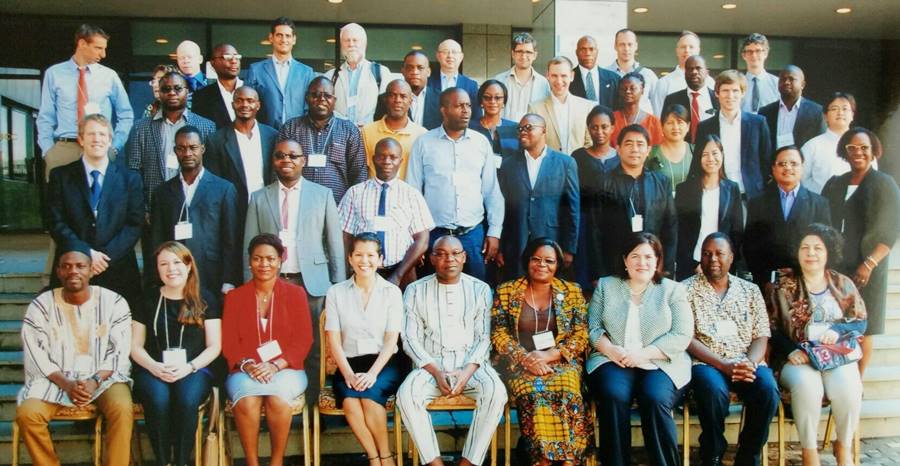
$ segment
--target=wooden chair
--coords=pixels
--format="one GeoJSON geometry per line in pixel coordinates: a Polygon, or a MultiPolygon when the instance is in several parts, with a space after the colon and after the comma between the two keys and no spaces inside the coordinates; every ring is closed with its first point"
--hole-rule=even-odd
{"type": "MultiPolygon", "coordinates": [[[[301,438],[303,449],[304,466],[311,466],[310,443],[309,421],[305,399],[305,394],[301,394],[291,402],[292,416],[300,415],[302,419],[302,436],[301,438]]],[[[233,405],[230,399],[225,402],[225,407],[221,412],[219,417],[220,427],[220,437],[219,456],[221,462],[225,462],[227,452],[228,464],[233,466],[233,456],[231,453],[231,448],[230,435],[228,431],[228,425],[227,418],[233,418],[233,405]]],[[[261,408],[261,415],[265,417],[265,404],[261,408]]]]}
{"type": "MultiPolygon", "coordinates": [[[[92,403],[82,407],[61,407],[51,419],[51,421],[94,421],[93,457],[95,466],[101,466],[101,441],[102,419],[95,404],[92,403]]],[[[19,466],[19,449],[20,431],[17,423],[13,420],[12,425],[12,466],[19,466]]]]}
{"type": "MultiPolygon", "coordinates": [[[[455,411],[474,410],[477,406],[475,400],[462,395],[456,396],[441,396],[434,399],[426,408],[430,411],[455,411]]],[[[491,459],[490,462],[491,466],[497,466],[497,430],[495,429],[492,438],[490,450],[491,459]]],[[[410,435],[409,440],[409,446],[412,452],[412,465],[415,466],[419,464],[418,451],[414,444],[412,437],[410,435]]]]}
{"type": "MultiPolygon", "coordinates": [[[[195,435],[195,445],[194,449],[195,459],[195,466],[202,466],[202,462],[203,420],[207,410],[212,399],[218,399],[218,395],[207,398],[198,408],[198,423],[195,435]]],[[[136,441],[135,446],[132,450],[133,454],[133,462],[139,466],[141,466],[143,456],[142,445],[137,424],[138,420],[145,419],[143,406],[136,402],[133,406],[133,414],[135,423],[135,427],[133,431],[133,437],[136,441]]],[[[209,419],[209,423],[218,422],[216,419],[209,419]]],[[[213,387],[212,390],[218,392],[218,387],[213,387]]]]}
{"type": "MultiPolygon", "coordinates": [[[[344,416],[344,412],[337,404],[332,385],[328,381],[328,375],[335,374],[337,367],[331,355],[330,348],[324,335],[325,315],[324,309],[320,316],[319,331],[321,345],[320,358],[320,368],[318,380],[320,390],[318,402],[313,408],[313,424],[314,466],[321,466],[321,421],[318,414],[333,416],[344,416]]],[[[394,419],[395,452],[397,458],[396,465],[402,466],[403,462],[402,429],[402,422],[395,395],[387,399],[386,410],[393,413],[394,419]]]]}
{"type": "MultiPolygon", "coordinates": [[[[789,391],[781,391],[781,399],[778,408],[778,453],[779,459],[778,466],[785,466],[786,460],[785,448],[786,422],[785,405],[790,405],[791,401],[791,396],[789,391]]],[[[823,443],[823,449],[827,449],[830,444],[835,422],[830,409],[826,424],[825,435],[823,443]]],[[[860,451],[860,438],[858,427],[854,434],[852,449],[853,461],[856,466],[861,466],[860,451]]],[[[830,402],[825,398],[822,403],[823,407],[827,406],[830,408],[830,402]]]]}

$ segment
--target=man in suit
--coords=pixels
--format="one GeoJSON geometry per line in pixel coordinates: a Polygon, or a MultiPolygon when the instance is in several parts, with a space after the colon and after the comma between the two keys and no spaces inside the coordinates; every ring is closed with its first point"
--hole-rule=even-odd
{"type": "Polygon", "coordinates": [[[272,57],[252,64],[248,70],[246,84],[257,90],[261,104],[259,122],[278,129],[289,119],[307,113],[305,96],[309,83],[316,74],[312,68],[293,58],[292,50],[297,40],[293,21],[285,17],[280,17],[273,21],[268,38],[272,45],[272,57]]]}
{"type": "MultiPolygon", "coordinates": [[[[205,151],[198,129],[190,125],[178,129],[175,138],[175,150],[180,168],[180,175],[169,180],[157,188],[151,211],[151,227],[152,249],[156,250],[164,242],[174,240],[185,244],[191,251],[199,272],[200,286],[212,296],[227,292],[242,283],[240,245],[238,231],[244,227],[238,224],[237,200],[234,186],[227,181],[205,170],[203,166],[203,155],[205,151]]],[[[145,267],[146,281],[152,283],[159,278],[152,261],[147,261],[150,265],[145,267]]]]}
{"type": "MultiPolygon", "coordinates": [[[[51,171],[48,192],[51,236],[57,244],[86,244],[90,249],[92,276],[92,283],[115,291],[127,299],[132,309],[138,309],[141,289],[140,278],[134,248],[140,236],[144,220],[143,193],[140,176],[119,163],[111,163],[107,155],[112,142],[112,126],[107,118],[99,114],[85,116],[79,126],[78,140],[84,152],[80,159],[51,171]]],[[[51,280],[51,287],[60,287],[58,276],[51,280]]]]}
{"type": "Polygon", "coordinates": [[[593,105],[599,104],[611,108],[616,108],[617,89],[620,78],[616,73],[599,66],[597,62],[598,48],[596,39],[588,35],[580,38],[577,43],[576,54],[579,65],[572,70],[573,75],[569,91],[574,95],[591,101],[593,105]]]}
{"type": "Polygon", "coordinates": [[[519,258],[528,242],[534,238],[545,237],[558,242],[563,250],[563,264],[566,269],[571,265],[576,251],[580,210],[579,187],[576,162],[572,157],[549,148],[546,142],[546,122],[537,114],[525,114],[519,124],[519,141],[521,149],[515,156],[505,157],[498,172],[498,181],[505,201],[504,234],[501,249],[504,280],[510,280],[522,276],[524,270],[519,258]]]}
{"type": "Polygon", "coordinates": [[[349,23],[340,29],[340,43],[341,55],[345,58],[345,62],[339,67],[330,70],[324,74],[333,83],[336,100],[335,110],[355,124],[360,127],[373,121],[379,94],[384,92],[387,84],[392,78],[390,70],[385,66],[366,59],[367,35],[363,27],[356,23],[349,23]]]}
{"type": "Polygon", "coordinates": [[[237,245],[243,244],[243,227],[250,194],[275,181],[270,156],[277,137],[277,131],[273,128],[258,122],[256,118],[260,105],[257,92],[248,85],[235,90],[233,106],[235,113],[235,119],[233,123],[219,130],[209,138],[203,160],[204,167],[214,174],[225,179],[234,185],[236,192],[239,232],[237,245]]]}
{"type": "Polygon", "coordinates": [[[176,47],[176,60],[179,71],[184,76],[189,87],[189,96],[206,86],[208,82],[206,77],[202,72],[203,56],[200,48],[198,44],[189,40],[184,40],[176,47]]]}
{"type": "Polygon", "coordinates": [[[546,142],[548,146],[554,150],[569,154],[581,147],[589,147],[592,143],[587,127],[586,119],[595,104],[589,100],[570,94],[570,85],[572,78],[572,65],[568,58],[561,56],[549,60],[547,77],[551,88],[551,96],[544,100],[529,107],[529,112],[539,115],[547,123],[546,142]]]}
{"type": "MultiPolygon", "coordinates": [[[[430,92],[437,96],[443,91],[451,87],[457,87],[468,93],[471,103],[478,103],[478,82],[459,72],[459,68],[464,56],[460,44],[454,40],[448,39],[440,43],[436,54],[437,60],[441,66],[438,74],[432,74],[428,79],[428,87],[430,92]]],[[[440,107],[432,105],[424,109],[429,113],[424,116],[426,130],[434,129],[441,125],[441,118],[440,107]]],[[[472,104],[472,120],[480,119],[482,111],[479,105],[472,104]]]]}
{"type": "Polygon", "coordinates": [[[747,66],[746,78],[748,82],[747,90],[742,101],[742,109],[747,112],[756,113],[764,106],[777,101],[779,97],[778,88],[778,77],[766,71],[765,66],[769,51],[769,41],[762,33],[752,33],[742,41],[741,54],[747,66]]]}
{"type": "Polygon", "coordinates": [[[191,111],[214,122],[218,129],[227,126],[235,119],[234,110],[232,106],[235,90],[244,84],[238,76],[241,68],[241,56],[231,44],[221,44],[213,48],[212,65],[216,72],[218,78],[212,83],[194,93],[191,111]]]}
{"type": "MultiPolygon", "coordinates": [[[[412,50],[405,55],[401,69],[402,78],[409,86],[411,90],[411,101],[408,112],[410,120],[416,124],[427,128],[429,124],[434,128],[441,124],[439,97],[439,92],[429,92],[428,85],[428,79],[432,73],[427,55],[419,50],[412,50]]],[[[385,93],[379,97],[374,116],[374,120],[380,120],[387,113],[385,93]]]]}
{"type": "Polygon", "coordinates": [[[775,183],[770,183],[762,193],[748,202],[748,215],[745,233],[744,253],[754,281],[761,288],[772,279],[772,272],[780,268],[798,265],[796,245],[800,239],[797,235],[812,223],[831,224],[829,205],[825,198],[808,190],[799,183],[802,178],[804,157],[796,146],[784,146],[776,152],[771,169],[775,183]]]}
{"type": "Polygon", "coordinates": [[[803,71],[795,65],[787,65],[779,75],[778,88],[781,99],[763,107],[759,110],[759,114],[765,117],[769,125],[773,147],[778,148],[789,145],[801,147],[810,139],[825,132],[826,126],[821,105],[811,100],[802,97],[802,92],[805,87],[805,77],[803,71]]]}
{"type": "MultiPolygon", "coordinates": [[[[251,239],[262,233],[278,234],[285,247],[285,257],[282,264],[281,273],[282,278],[304,287],[307,293],[313,328],[318,328],[320,315],[327,290],[332,285],[346,279],[345,260],[341,223],[336,204],[330,189],[307,180],[301,175],[307,159],[299,142],[289,139],[278,141],[272,155],[277,181],[252,194],[244,229],[244,279],[249,279],[247,248],[251,239]]],[[[318,332],[313,332],[314,342],[304,366],[309,374],[319,373],[319,341],[318,332]]],[[[305,394],[309,403],[318,399],[318,383],[311,383],[305,394]]]]}
{"type": "Polygon", "coordinates": [[[521,32],[513,35],[511,52],[513,65],[510,69],[497,74],[492,78],[505,84],[508,91],[507,101],[501,116],[509,120],[518,121],[527,113],[528,107],[531,103],[536,103],[549,97],[550,93],[549,83],[546,78],[535,70],[533,65],[538,55],[537,42],[529,32],[521,32]]]}
{"type": "MultiPolygon", "coordinates": [[[[685,30],[681,34],[677,42],[675,52],[678,63],[676,67],[666,75],[659,79],[650,97],[654,112],[658,117],[663,111],[666,97],[671,94],[684,89],[688,85],[685,81],[685,64],[688,58],[696,55],[700,55],[701,51],[701,44],[699,36],[695,33],[691,31],[685,30]]],[[[705,84],[709,89],[713,89],[714,83],[712,79],[707,77],[705,84]]]]}
{"type": "Polygon", "coordinates": [[[719,107],[719,103],[713,90],[705,86],[705,82],[709,79],[705,59],[701,56],[695,55],[690,57],[685,61],[684,68],[685,79],[687,87],[666,96],[661,111],[673,104],[680,104],[690,111],[689,130],[685,137],[685,141],[695,143],[699,123],[711,117],[719,107]]]}
{"type": "MultiPolygon", "coordinates": [[[[746,87],[746,78],[736,70],[725,70],[716,77],[716,96],[721,107],[716,115],[701,122],[697,130],[697,144],[705,144],[707,134],[714,134],[720,137],[724,151],[723,167],[727,178],[737,183],[744,198],[752,198],[761,193],[768,175],[763,171],[770,166],[771,150],[768,125],[763,117],[749,112],[741,111],[741,103],[746,87]]],[[[701,173],[700,164],[700,157],[694,157],[691,169],[693,173],[701,173]]]]}

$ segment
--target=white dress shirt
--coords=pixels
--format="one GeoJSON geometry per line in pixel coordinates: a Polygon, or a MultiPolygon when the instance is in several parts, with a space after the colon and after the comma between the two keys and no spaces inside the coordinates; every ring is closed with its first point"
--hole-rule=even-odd
{"type": "Polygon", "coordinates": [[[261,138],[258,124],[254,124],[249,137],[235,129],[235,133],[244,170],[248,196],[254,192],[264,187],[263,168],[263,157],[261,143],[261,138]]]}
{"type": "Polygon", "coordinates": [[[423,126],[423,122],[425,105],[425,99],[427,91],[427,86],[422,88],[419,94],[411,93],[412,97],[412,102],[410,108],[410,112],[412,121],[421,126],[423,126]]]}
{"type": "MultiPolygon", "coordinates": [[[[300,189],[302,183],[298,181],[293,187],[288,190],[288,226],[282,225],[282,228],[286,228],[288,236],[292,241],[288,244],[284,244],[287,253],[281,269],[281,273],[299,273],[299,257],[300,253],[297,249],[295,240],[298,228],[299,214],[300,189]]],[[[286,188],[279,180],[278,214],[281,219],[281,207],[284,201],[286,188]]]]}
{"type": "Polygon", "coordinates": [[[724,152],[723,156],[724,170],[727,178],[737,183],[741,193],[745,192],[742,176],[741,151],[741,118],[739,113],[730,123],[722,112],[719,113],[720,136],[724,152]]]}
{"type": "Polygon", "coordinates": [[[179,176],[185,198],[184,204],[187,208],[190,205],[195,194],[198,186],[205,172],[205,170],[202,166],[197,176],[192,183],[188,184],[185,179],[182,172],[179,176]]]}
{"type": "Polygon", "coordinates": [[[523,154],[524,158],[525,156],[527,170],[531,188],[534,189],[542,162],[543,162],[547,154],[547,146],[544,146],[543,150],[537,158],[531,156],[526,149],[523,154]]]}
{"type": "Polygon", "coordinates": [[[560,146],[565,153],[570,153],[569,148],[569,111],[570,101],[567,94],[565,102],[561,102],[556,96],[551,95],[551,100],[554,113],[557,123],[558,134],[560,139],[560,146]]]}
{"type": "Polygon", "coordinates": [[[783,100],[779,100],[779,107],[777,119],[776,140],[776,148],[794,144],[793,130],[797,119],[802,98],[802,95],[795,103],[792,109],[788,110],[783,100]]]}
{"type": "MultiPolygon", "coordinates": [[[[654,114],[658,116],[662,112],[665,99],[668,95],[687,88],[684,69],[676,66],[670,73],[660,78],[657,82],[651,96],[651,102],[653,106],[654,114]]],[[[713,79],[707,76],[704,86],[710,89],[714,89],[715,83],[713,79]]]]}
{"type": "Polygon", "coordinates": [[[102,188],[105,178],[105,174],[109,165],[109,161],[108,157],[104,157],[100,162],[98,168],[93,166],[88,163],[84,156],[82,156],[82,161],[84,166],[88,184],[89,190],[92,186],[93,182],[91,174],[92,170],[98,170],[100,173],[98,180],[102,188]]]}
{"type": "MultiPolygon", "coordinates": [[[[629,300],[629,305],[626,320],[625,333],[623,343],[624,348],[630,352],[636,352],[642,350],[644,346],[641,333],[640,312],[640,306],[629,300]]],[[[654,370],[658,368],[652,363],[649,362],[635,367],[647,370],[654,370]]]]}
{"type": "MultiPolygon", "coordinates": [[[[233,107],[234,91],[229,91],[222,85],[221,81],[216,80],[220,94],[225,104],[226,109],[229,115],[230,120],[234,122],[235,116],[235,111],[233,107]]],[[[238,89],[243,85],[243,81],[237,77],[234,89],[238,89]]]]}
{"type": "Polygon", "coordinates": [[[700,227],[693,254],[694,260],[699,262],[703,242],[708,235],[719,230],[718,229],[719,203],[720,189],[718,185],[714,189],[708,190],[704,189],[702,193],[700,227]]]}
{"type": "MultiPolygon", "coordinates": [[[[403,301],[400,289],[386,280],[376,273],[367,304],[363,305],[362,292],[352,277],[329,288],[326,298],[328,305],[325,310],[326,316],[325,331],[341,332],[342,348],[347,358],[380,353],[383,348],[384,334],[390,332],[400,332],[403,324],[403,301]]],[[[397,346],[393,351],[397,353],[397,346]]]]}
{"type": "Polygon", "coordinates": [[[599,95],[599,73],[596,67],[590,70],[580,65],[578,65],[583,79],[583,83],[586,91],[588,87],[587,82],[588,78],[592,81],[594,92],[595,90],[595,100],[599,95]]]}

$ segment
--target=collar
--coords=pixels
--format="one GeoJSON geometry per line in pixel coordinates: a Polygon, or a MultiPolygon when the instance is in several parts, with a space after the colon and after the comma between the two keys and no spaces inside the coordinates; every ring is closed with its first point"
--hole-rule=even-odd
{"type": "Polygon", "coordinates": [[[380,188],[383,184],[387,184],[390,187],[394,187],[394,186],[397,182],[399,178],[396,175],[392,180],[386,181],[384,181],[380,179],[376,176],[374,176],[370,179],[380,188]]]}
{"type": "MultiPolygon", "coordinates": [[[[614,60],[610,66],[610,68],[614,68],[617,72],[622,73],[628,73],[623,70],[622,69],[618,62],[618,59],[614,59],[614,60]]],[[[634,63],[629,72],[633,72],[636,69],[640,67],[640,63],[638,61],[634,61],[634,63]]]]}
{"type": "Polygon", "coordinates": [[[402,135],[407,135],[411,134],[409,130],[415,125],[411,118],[407,117],[407,124],[402,128],[398,130],[393,130],[387,126],[386,121],[386,116],[381,119],[377,120],[378,126],[379,131],[383,133],[397,134],[402,135]]]}
{"type": "Polygon", "coordinates": [[[750,70],[746,70],[745,76],[752,79],[753,78],[762,79],[767,73],[764,69],[761,73],[757,74],[752,73],[750,70]]]}
{"type": "Polygon", "coordinates": [[[696,278],[697,282],[705,296],[711,298],[715,298],[715,302],[724,301],[730,296],[732,287],[736,282],[737,277],[729,273],[728,274],[728,285],[724,296],[720,299],[716,290],[702,271],[696,274],[696,278]]]}
{"type": "MultiPolygon", "coordinates": [[[[220,92],[225,93],[232,94],[233,96],[234,91],[229,91],[223,87],[223,86],[220,80],[216,80],[216,84],[217,84],[220,90],[220,92]]],[[[234,89],[235,91],[243,85],[243,81],[238,77],[237,76],[234,89]]]]}
{"type": "Polygon", "coordinates": [[[798,183],[796,187],[789,192],[784,191],[781,187],[776,184],[777,187],[780,195],[780,198],[784,199],[788,194],[788,193],[792,193],[794,198],[795,199],[796,199],[798,192],[800,188],[800,184],[798,183]]]}
{"type": "MultiPolygon", "coordinates": [[[[164,113],[161,108],[153,117],[153,120],[164,120],[164,122],[168,122],[169,124],[173,124],[164,115],[164,113]]],[[[187,116],[191,110],[185,109],[181,116],[181,120],[187,123],[187,116]]]]}
{"type": "Polygon", "coordinates": [[[698,98],[705,96],[703,90],[705,89],[702,87],[698,90],[694,90],[689,87],[685,87],[685,92],[687,92],[688,97],[691,98],[694,92],[695,94],[695,91],[698,95],[698,98]]]}
{"type": "Polygon", "coordinates": [[[241,132],[236,129],[232,125],[232,128],[237,136],[242,136],[250,140],[252,140],[260,135],[259,126],[258,122],[254,118],[253,122],[253,126],[251,130],[250,136],[246,136],[241,132]]]}
{"type": "Polygon", "coordinates": [[[457,72],[451,75],[440,71],[440,75],[442,79],[451,79],[458,80],[460,75],[460,74],[457,70],[457,72]]]}
{"type": "Polygon", "coordinates": [[[791,110],[788,110],[783,100],[784,99],[779,98],[779,110],[783,110],[787,112],[792,113],[798,110],[801,104],[803,98],[802,94],[797,100],[791,110]]]}
{"type": "MultiPolygon", "coordinates": [[[[392,285],[378,273],[374,273],[374,281],[372,291],[380,290],[381,289],[388,288],[392,285]]],[[[356,285],[355,277],[352,277],[347,280],[349,289],[356,289],[360,288],[356,285]]]]}
{"type": "Polygon", "coordinates": [[[526,160],[529,160],[533,162],[539,162],[541,161],[547,156],[548,152],[548,147],[545,143],[545,145],[540,155],[536,158],[532,157],[525,148],[524,150],[523,148],[523,154],[526,158],[526,160]]]}
{"type": "Polygon", "coordinates": [[[368,67],[370,62],[364,57],[359,61],[356,70],[352,70],[347,62],[345,60],[341,65],[342,71],[351,72],[355,72],[366,67],[368,67]]]}
{"type": "Polygon", "coordinates": [[[424,97],[427,91],[428,87],[427,85],[420,90],[419,94],[415,94],[413,91],[411,94],[413,99],[416,100],[424,97]]]}
{"type": "Polygon", "coordinates": [[[181,182],[184,186],[189,186],[193,187],[198,186],[205,172],[205,168],[201,166],[201,169],[194,181],[193,183],[189,184],[188,184],[184,178],[182,173],[179,170],[179,178],[181,182]]]}
{"type": "Polygon", "coordinates": [[[517,83],[521,85],[526,83],[535,79],[535,75],[536,73],[533,67],[530,68],[530,74],[528,79],[524,82],[520,82],[517,77],[515,71],[516,69],[514,65],[510,69],[506,77],[511,77],[517,83]]]}
{"type": "Polygon", "coordinates": [[[298,191],[299,191],[301,185],[303,181],[303,177],[301,175],[301,177],[298,181],[293,187],[289,188],[288,188],[282,184],[280,180],[277,181],[279,192],[283,192],[286,188],[289,192],[298,191]]]}
{"type": "Polygon", "coordinates": [[[560,101],[556,96],[551,93],[552,104],[557,105],[564,106],[566,105],[571,101],[567,100],[571,97],[570,96],[569,94],[566,94],[565,98],[565,102],[560,101]]]}
{"type": "Polygon", "coordinates": [[[81,158],[86,173],[90,176],[91,171],[95,170],[99,170],[101,175],[105,176],[110,162],[108,157],[104,157],[104,158],[101,162],[99,167],[94,167],[89,164],[88,163],[83,154],[81,158]]]}
{"type": "Polygon", "coordinates": [[[719,118],[720,124],[724,124],[730,126],[740,125],[741,120],[741,114],[740,110],[731,122],[720,109],[719,114],[719,118]]]}
{"type": "MultiPolygon", "coordinates": [[[[93,63],[85,66],[89,73],[93,73],[94,72],[97,65],[100,65],[97,63],[93,63]]],[[[69,62],[73,68],[77,71],[79,68],[78,64],[75,62],[74,55],[70,58],[69,62]]]]}
{"type": "MultiPolygon", "coordinates": [[[[449,137],[442,123],[438,128],[439,130],[439,137],[448,140],[453,141],[453,139],[449,137]]],[[[465,128],[462,135],[460,136],[459,141],[470,138],[469,132],[469,128],[465,128]]]]}
{"type": "Polygon", "coordinates": [[[278,61],[274,55],[271,58],[274,65],[277,66],[289,66],[291,63],[293,59],[294,58],[290,57],[281,62],[278,61]]]}
{"type": "Polygon", "coordinates": [[[597,66],[593,67],[595,68],[588,69],[583,66],[579,64],[578,67],[581,71],[583,77],[584,76],[587,74],[592,72],[597,69],[597,66]]]}

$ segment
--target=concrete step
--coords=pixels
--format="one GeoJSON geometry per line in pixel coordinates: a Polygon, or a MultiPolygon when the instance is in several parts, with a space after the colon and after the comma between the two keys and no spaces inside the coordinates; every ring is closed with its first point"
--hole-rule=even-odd
{"type": "Polygon", "coordinates": [[[895,309],[900,308],[900,281],[892,281],[888,283],[887,298],[887,309],[895,309]]]}
{"type": "MultiPolygon", "coordinates": [[[[21,320],[23,317],[28,305],[37,294],[31,293],[12,293],[0,292],[0,320],[21,320]]],[[[4,282],[0,277],[0,285],[4,282]]]]}
{"type": "Polygon", "coordinates": [[[0,384],[9,383],[22,383],[24,375],[23,370],[23,351],[0,351],[0,384]]]}
{"type": "Polygon", "coordinates": [[[22,386],[21,384],[0,384],[0,421],[11,421],[15,418],[16,402],[16,397],[22,386]]]}
{"type": "Polygon", "coordinates": [[[900,335],[877,335],[873,337],[874,339],[873,353],[871,357],[870,365],[873,367],[877,366],[900,365],[900,335]]]}
{"type": "Polygon", "coordinates": [[[900,399],[900,365],[893,365],[889,366],[871,366],[867,368],[864,377],[864,399],[869,400],[900,399]]]}
{"type": "Polygon", "coordinates": [[[885,329],[885,334],[892,335],[900,335],[900,308],[888,308],[886,312],[885,329]]]}
{"type": "Polygon", "coordinates": [[[0,320],[0,350],[22,350],[21,334],[22,320],[0,320]]]}
{"type": "Polygon", "coordinates": [[[26,273],[12,272],[0,275],[0,293],[29,293],[33,295],[40,291],[43,287],[42,278],[41,273],[34,273],[36,272],[26,273]]]}
{"type": "MultiPolygon", "coordinates": [[[[93,422],[87,422],[55,421],[50,423],[50,428],[55,450],[64,464],[84,464],[92,462],[93,448],[93,422]]],[[[0,457],[5,465],[12,458],[11,438],[12,422],[4,421],[0,423],[0,457]]],[[[20,464],[33,464],[24,443],[20,441],[20,464]]]]}

